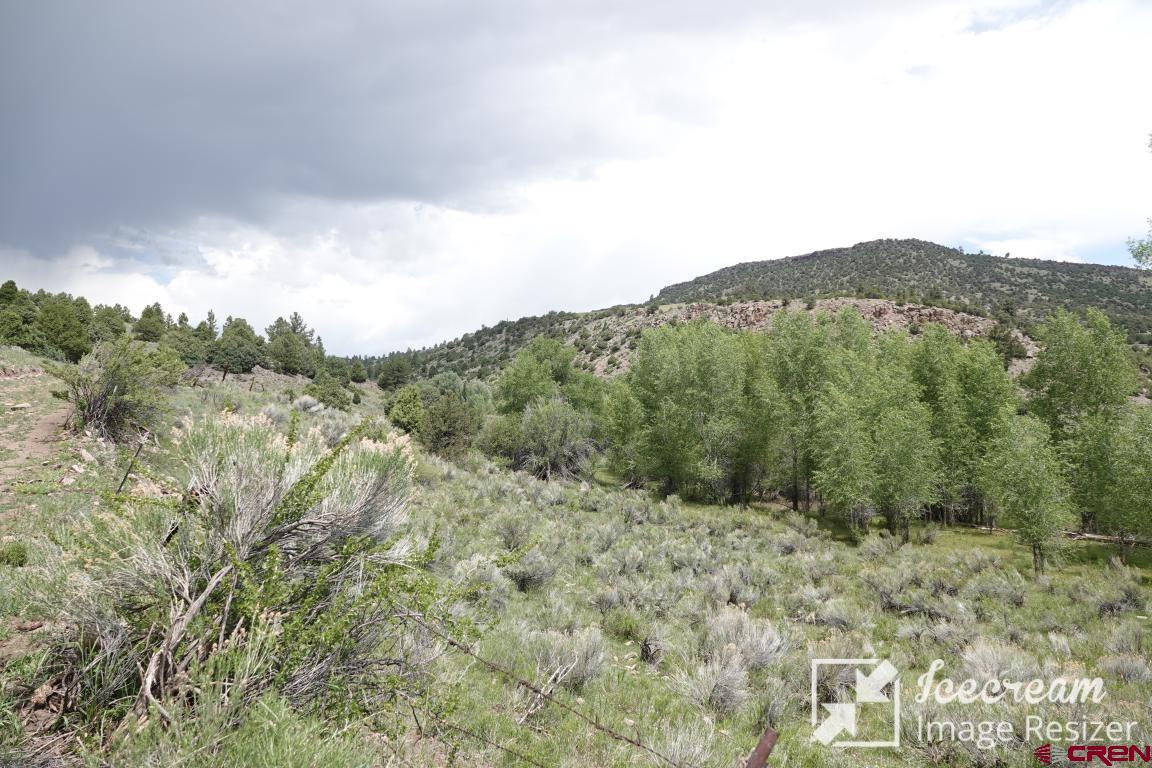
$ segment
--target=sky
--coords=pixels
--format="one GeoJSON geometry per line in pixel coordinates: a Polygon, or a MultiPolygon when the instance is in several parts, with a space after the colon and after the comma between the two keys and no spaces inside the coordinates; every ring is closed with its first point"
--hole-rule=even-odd
{"type": "Polygon", "coordinates": [[[410,0],[268,1],[39,0],[0,3],[0,279],[139,309],[157,300],[172,314],[244,316],[259,328],[298,310],[336,354],[374,354],[429,345],[499,321],[554,310],[584,310],[644,300],[662,287],[739,262],[782,257],[884,237],[913,237],[1011,256],[1129,264],[1125,240],[1146,234],[1152,210],[1150,0],[806,0],[410,0]]]}

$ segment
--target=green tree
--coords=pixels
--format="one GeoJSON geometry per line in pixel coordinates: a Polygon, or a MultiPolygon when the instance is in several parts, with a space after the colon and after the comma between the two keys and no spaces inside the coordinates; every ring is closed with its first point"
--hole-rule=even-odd
{"type": "Polygon", "coordinates": [[[1034,366],[1023,381],[1031,391],[1030,409],[1047,422],[1056,440],[1063,440],[1075,432],[1080,421],[1086,417],[1115,414],[1124,404],[1136,385],[1136,372],[1123,331],[1116,329],[1102,312],[1089,308],[1083,323],[1074,315],[1059,309],[1041,325],[1037,335],[1042,347],[1034,366]]]}
{"type": "Polygon", "coordinates": [[[316,364],[322,360],[315,346],[315,335],[312,329],[308,328],[301,316],[294,312],[287,321],[280,316],[266,329],[267,345],[267,357],[275,371],[289,375],[297,375],[316,376],[320,367],[316,364]]]}
{"type": "Polygon", "coordinates": [[[156,342],[160,341],[167,328],[164,313],[159,303],[154,303],[144,308],[141,312],[140,317],[135,324],[133,329],[134,337],[138,340],[156,342]]]}
{"type": "Polygon", "coordinates": [[[358,359],[353,361],[349,369],[351,381],[355,383],[363,383],[367,381],[368,375],[364,363],[358,359]]]}
{"type": "Polygon", "coordinates": [[[321,370],[316,376],[314,381],[304,388],[304,392],[328,407],[346,411],[350,410],[352,402],[352,393],[337,379],[326,370],[321,370]]]}
{"type": "Polygon", "coordinates": [[[821,398],[815,412],[816,426],[814,452],[819,459],[813,481],[831,512],[845,518],[855,532],[863,532],[875,513],[873,497],[876,484],[875,455],[875,443],[858,393],[842,387],[834,387],[821,398]]]}
{"type": "Polygon", "coordinates": [[[1061,543],[1063,530],[1075,522],[1067,501],[1069,494],[1059,457],[1051,441],[1049,431],[1043,422],[1033,416],[1016,416],[1011,420],[1005,433],[992,446],[982,468],[983,488],[998,509],[1004,522],[1015,529],[1018,538],[1031,549],[1035,573],[1042,574],[1061,543]]]}
{"type": "Polygon", "coordinates": [[[295,375],[299,374],[311,376],[315,373],[314,366],[315,358],[312,352],[303,339],[295,333],[287,332],[270,337],[267,346],[267,356],[275,371],[288,375],[295,375]]]}
{"type": "Polygon", "coordinates": [[[176,353],[185,364],[190,366],[200,364],[206,361],[207,355],[207,345],[186,324],[182,327],[177,326],[170,330],[166,331],[160,341],[160,346],[170,349],[176,353]]]}
{"type": "Polygon", "coordinates": [[[92,329],[96,342],[109,341],[127,333],[127,327],[121,311],[116,307],[104,305],[98,305],[93,312],[92,329]]]}
{"type": "Polygon", "coordinates": [[[381,362],[377,379],[377,384],[381,389],[390,390],[403,386],[408,383],[413,373],[412,363],[407,356],[398,354],[387,357],[381,362]]]}
{"type": "Polygon", "coordinates": [[[247,373],[264,360],[263,340],[257,335],[249,323],[243,319],[228,317],[224,325],[220,337],[213,350],[213,362],[227,373],[247,373]]]}
{"type": "Polygon", "coordinates": [[[665,493],[679,493],[685,497],[746,501],[764,473],[770,449],[776,436],[776,395],[764,372],[765,362],[761,343],[751,336],[733,333],[713,324],[696,322],[681,326],[650,329],[643,334],[631,368],[625,378],[630,393],[614,390],[607,408],[614,445],[611,456],[628,462],[617,470],[658,482],[665,493]]]}
{"type": "Polygon", "coordinates": [[[830,319],[825,315],[814,317],[801,310],[783,310],[775,316],[770,333],[770,370],[781,397],[783,429],[791,464],[791,493],[793,509],[798,509],[802,498],[806,509],[810,506],[812,478],[815,467],[814,459],[815,415],[818,399],[830,378],[830,319]]]}
{"type": "Polygon", "coordinates": [[[1128,541],[1152,535],[1152,409],[1145,406],[1134,406],[1127,411],[1119,422],[1113,445],[1113,465],[1117,470],[1112,475],[1112,492],[1108,496],[1110,502],[1100,509],[1100,521],[1107,531],[1128,541]]]}
{"type": "Polygon", "coordinates": [[[0,344],[19,346],[31,350],[43,349],[46,343],[43,333],[36,322],[39,310],[26,292],[22,292],[11,302],[0,309],[0,344]]]}
{"type": "Polygon", "coordinates": [[[75,303],[71,298],[65,295],[46,298],[35,321],[46,346],[61,351],[69,361],[75,362],[92,349],[89,326],[84,323],[75,303]]]}
{"type": "Polygon", "coordinates": [[[441,394],[428,404],[419,434],[422,444],[431,451],[445,458],[456,458],[464,454],[470,446],[479,428],[478,416],[459,393],[449,391],[441,394]]]}
{"type": "Polygon", "coordinates": [[[495,394],[499,412],[510,414],[519,414],[532,402],[543,399],[551,399],[559,394],[559,385],[553,376],[554,369],[549,360],[540,360],[530,348],[521,351],[513,362],[500,376],[495,389],[495,394]]]}
{"type": "Polygon", "coordinates": [[[4,307],[15,301],[19,294],[19,290],[16,284],[13,280],[9,279],[0,286],[0,307],[4,307]]]}
{"type": "Polygon", "coordinates": [[[423,401],[419,388],[413,385],[407,385],[400,389],[388,414],[389,420],[396,426],[413,435],[419,435],[424,428],[427,418],[423,401]]]}
{"type": "Polygon", "coordinates": [[[209,310],[205,320],[200,322],[195,329],[197,336],[208,345],[212,345],[217,339],[218,334],[216,317],[213,311],[209,310]]]}

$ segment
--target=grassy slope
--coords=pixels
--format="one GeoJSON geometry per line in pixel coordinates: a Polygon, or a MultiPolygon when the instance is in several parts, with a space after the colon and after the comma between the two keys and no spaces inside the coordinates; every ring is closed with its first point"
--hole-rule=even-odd
{"type": "MultiPolygon", "coordinates": [[[[459,564],[475,556],[488,561],[509,556],[504,540],[521,538],[525,543],[503,572],[529,567],[536,553],[556,573],[537,588],[520,593],[498,572],[470,579],[482,589],[459,607],[486,627],[478,646],[482,654],[533,680],[549,674],[536,663],[535,650],[560,641],[540,632],[599,628],[605,639],[606,665],[583,688],[558,694],[582,710],[667,754],[681,745],[707,745],[710,765],[727,765],[750,750],[768,718],[783,734],[772,765],[803,766],[857,765],[868,766],[931,765],[943,759],[928,747],[911,742],[903,752],[834,752],[808,744],[808,658],[880,654],[905,670],[906,693],[932,658],[943,657],[956,675],[986,657],[1029,671],[1044,664],[1071,674],[1102,674],[1110,691],[1102,715],[1143,720],[1152,690],[1147,633],[1142,613],[1130,605],[1108,613],[1126,583],[1147,598],[1147,561],[1125,571],[1105,566],[1112,551],[1100,545],[1074,544],[1064,565],[1047,579],[1033,580],[1025,551],[1008,537],[969,530],[945,531],[935,544],[894,548],[877,539],[857,547],[810,523],[786,519],[774,508],[743,510],[663,502],[600,485],[548,484],[476,463],[462,467],[422,458],[410,524],[419,537],[438,528],[445,541],[434,567],[448,583],[464,574],[459,564]],[[770,623],[788,639],[788,651],[767,668],[749,674],[747,699],[731,714],[719,714],[686,698],[682,680],[696,675],[708,652],[702,641],[712,616],[731,597],[745,604],[752,618],[770,623]],[[870,581],[890,589],[901,602],[940,613],[934,618],[885,608],[870,581]],[[639,642],[659,638],[665,651],[659,664],[639,660],[639,642]]],[[[129,460],[125,452],[70,440],[58,444],[59,461],[29,467],[0,500],[8,514],[0,520],[0,538],[27,544],[30,559],[24,567],[0,566],[0,648],[24,652],[49,631],[63,598],[83,585],[89,563],[78,532],[100,513],[97,493],[114,487],[129,460]],[[71,486],[59,485],[82,445],[97,456],[71,486]],[[43,629],[24,633],[15,626],[31,618],[49,622],[43,629]]],[[[572,715],[548,706],[518,726],[529,700],[509,682],[454,653],[439,661],[440,691],[456,703],[453,722],[550,765],[649,765],[650,758],[592,731],[572,715]]],[[[401,748],[413,764],[443,765],[454,743],[465,765],[520,765],[516,760],[456,732],[417,742],[410,731],[401,748]]],[[[178,390],[174,412],[198,417],[228,406],[248,413],[284,399],[281,392],[252,393],[227,385],[206,390],[178,390]]],[[[157,450],[150,449],[129,488],[146,489],[144,478],[178,487],[183,477],[166,435],[157,450]]],[[[387,764],[377,741],[352,730],[347,765],[387,764]]],[[[231,741],[234,754],[256,754],[266,737],[249,731],[231,741]]],[[[47,377],[24,381],[22,390],[47,407],[47,377]]],[[[6,666],[3,679],[10,683],[36,661],[35,652],[6,666]]],[[[1008,767],[1031,765],[1030,750],[1018,745],[1006,754],[1008,767]]],[[[324,723],[288,721],[282,733],[324,732],[324,723]]],[[[0,402],[5,401],[14,383],[0,380],[0,402]]],[[[119,764],[137,765],[127,750],[119,764]]],[[[364,410],[379,410],[371,397],[364,410]]]]}

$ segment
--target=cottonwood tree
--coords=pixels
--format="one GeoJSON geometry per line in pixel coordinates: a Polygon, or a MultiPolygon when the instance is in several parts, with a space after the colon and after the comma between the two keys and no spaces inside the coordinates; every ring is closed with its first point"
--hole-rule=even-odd
{"type": "Polygon", "coordinates": [[[845,518],[854,531],[864,531],[875,512],[873,497],[876,480],[874,460],[875,446],[872,433],[857,393],[842,387],[835,387],[821,398],[816,410],[816,435],[815,452],[819,459],[819,466],[814,475],[814,482],[830,511],[845,518]]]}
{"type": "Polygon", "coordinates": [[[1130,543],[1137,538],[1152,535],[1152,410],[1145,406],[1132,406],[1120,421],[1111,445],[1114,471],[1111,476],[1110,502],[1099,510],[1100,520],[1107,530],[1130,543]]]}
{"type": "Polygon", "coordinates": [[[819,396],[829,380],[830,340],[830,319],[825,315],[814,317],[800,310],[784,310],[775,315],[770,333],[770,351],[769,368],[781,398],[782,428],[790,458],[793,509],[798,509],[801,496],[806,509],[810,507],[812,474],[815,468],[813,453],[816,423],[815,413],[819,396]]]}
{"type": "Polygon", "coordinates": [[[1041,326],[1038,335],[1043,347],[1034,367],[1023,380],[1031,392],[1030,409],[1047,421],[1068,462],[1069,477],[1072,482],[1072,497],[1080,509],[1082,530],[1092,530],[1107,500],[1103,494],[1109,483],[1109,444],[1123,408],[1137,381],[1137,373],[1122,331],[1114,327],[1103,313],[1091,308],[1083,321],[1066,312],[1057,311],[1041,326]]]}
{"type": "Polygon", "coordinates": [[[982,466],[982,487],[997,508],[1004,522],[1015,529],[1017,537],[1031,549],[1035,573],[1042,574],[1062,540],[1062,532],[1076,521],[1069,507],[1069,493],[1060,459],[1051,441],[1048,428],[1037,417],[1025,415],[1012,417],[1004,434],[995,441],[982,466]]]}
{"type": "Polygon", "coordinates": [[[746,501],[764,465],[775,435],[776,397],[765,372],[766,355],[752,336],[736,334],[713,324],[697,322],[681,326],[668,326],[644,331],[631,368],[625,378],[630,393],[615,391],[609,409],[612,414],[611,432],[623,447],[612,454],[635,464],[622,468],[659,483],[663,492],[722,501],[746,501]]]}
{"type": "Polygon", "coordinates": [[[1037,336],[1042,346],[1034,367],[1022,380],[1031,392],[1030,409],[1047,422],[1057,440],[1067,439],[1075,433],[1081,420],[1089,416],[1115,415],[1135,388],[1137,376],[1123,331],[1115,328],[1103,313],[1089,308],[1083,321],[1068,312],[1059,309],[1039,327],[1037,336]]]}

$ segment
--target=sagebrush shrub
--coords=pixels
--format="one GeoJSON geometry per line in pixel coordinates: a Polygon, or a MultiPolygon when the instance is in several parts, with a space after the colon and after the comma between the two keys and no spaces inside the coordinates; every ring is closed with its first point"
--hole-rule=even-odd
{"type": "Polygon", "coordinates": [[[742,657],[748,669],[754,670],[769,666],[785,652],[787,645],[785,637],[767,620],[750,618],[746,610],[731,606],[724,606],[718,612],[709,614],[706,619],[706,628],[702,643],[703,655],[708,659],[717,659],[735,653],[742,657]]]}
{"type": "Polygon", "coordinates": [[[575,690],[580,690],[593,680],[602,670],[606,661],[605,645],[600,630],[595,627],[587,627],[571,632],[564,632],[550,629],[541,631],[521,631],[521,641],[536,663],[538,675],[546,678],[559,670],[557,677],[562,686],[575,690]]]}
{"type": "Polygon", "coordinates": [[[674,679],[682,694],[697,705],[721,715],[733,714],[748,699],[748,678],[746,664],[738,653],[721,658],[715,659],[695,668],[677,674],[674,679]]]}

